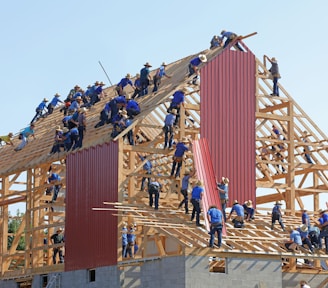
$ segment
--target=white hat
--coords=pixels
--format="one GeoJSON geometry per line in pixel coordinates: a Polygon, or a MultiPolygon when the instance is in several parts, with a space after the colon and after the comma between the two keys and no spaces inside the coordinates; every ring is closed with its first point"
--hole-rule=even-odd
{"type": "Polygon", "coordinates": [[[198,56],[202,63],[203,62],[207,62],[207,58],[206,55],[202,54],[201,54],[198,56]]]}

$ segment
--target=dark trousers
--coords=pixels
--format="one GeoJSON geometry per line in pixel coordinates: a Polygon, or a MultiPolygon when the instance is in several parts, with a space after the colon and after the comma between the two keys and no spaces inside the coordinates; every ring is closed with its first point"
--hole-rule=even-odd
{"type": "Polygon", "coordinates": [[[56,264],[56,257],[58,253],[59,255],[59,263],[64,263],[64,259],[62,249],[60,248],[54,248],[53,251],[53,264],[56,264]]]}
{"type": "Polygon", "coordinates": [[[154,76],[153,79],[153,83],[154,85],[152,93],[153,92],[157,92],[160,84],[161,82],[161,77],[157,76],[154,76]]]}
{"type": "Polygon", "coordinates": [[[143,96],[148,94],[149,79],[145,79],[140,82],[141,84],[141,91],[140,96],[143,96]]]}
{"type": "Polygon", "coordinates": [[[273,213],[272,216],[272,222],[271,229],[273,230],[274,225],[276,221],[278,221],[282,229],[284,230],[284,226],[282,218],[280,214],[278,213],[273,213]]]}
{"type": "Polygon", "coordinates": [[[79,133],[79,137],[76,145],[76,148],[81,148],[83,144],[84,135],[85,127],[83,126],[79,126],[78,129],[79,133]]]}
{"type": "Polygon", "coordinates": [[[180,171],[182,166],[182,161],[178,161],[178,163],[175,159],[173,162],[171,173],[171,176],[173,176],[175,172],[175,177],[178,177],[180,175],[180,171]],[[176,168],[176,173],[175,171],[176,168]]]}
{"type": "Polygon", "coordinates": [[[167,147],[171,148],[173,143],[173,139],[174,135],[173,126],[171,126],[165,125],[164,128],[165,139],[164,148],[168,148],[167,147]]]}
{"type": "Polygon", "coordinates": [[[155,210],[158,210],[159,200],[159,192],[157,191],[149,191],[149,206],[152,207],[154,203],[155,205],[155,210]]]}
{"type": "Polygon", "coordinates": [[[210,230],[209,235],[210,233],[210,239],[209,246],[211,247],[215,246],[214,245],[215,234],[217,234],[218,238],[218,247],[221,247],[222,239],[222,223],[211,223],[210,230]]]}
{"type": "Polygon", "coordinates": [[[188,204],[188,193],[187,189],[183,189],[182,188],[181,193],[184,197],[184,198],[180,203],[178,207],[181,208],[184,203],[185,209],[185,213],[187,214],[189,213],[188,204]]]}
{"type": "Polygon", "coordinates": [[[192,222],[196,215],[196,225],[200,226],[200,215],[201,211],[200,204],[200,200],[195,199],[191,199],[191,204],[192,202],[193,208],[191,218],[191,220],[192,222]]]}

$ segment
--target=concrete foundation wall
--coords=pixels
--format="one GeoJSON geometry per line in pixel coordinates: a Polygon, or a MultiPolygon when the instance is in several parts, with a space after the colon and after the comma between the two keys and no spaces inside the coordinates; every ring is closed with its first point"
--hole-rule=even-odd
{"type": "Polygon", "coordinates": [[[218,286],[228,288],[242,287],[245,288],[271,288],[282,287],[281,261],[270,261],[254,259],[239,259],[231,258],[226,261],[226,266],[225,273],[221,273],[209,272],[209,262],[207,257],[189,256],[186,259],[186,287],[198,288],[203,287],[216,287],[218,286]]]}
{"type": "MultiPolygon", "coordinates": [[[[91,282],[90,275],[90,270],[80,270],[58,273],[57,287],[66,288],[79,288],[83,287],[90,288],[102,287],[121,288],[192,288],[215,287],[234,288],[238,287],[249,288],[275,288],[279,287],[290,288],[298,288],[300,280],[307,280],[312,287],[327,287],[321,284],[327,279],[327,275],[287,273],[282,273],[281,268],[281,261],[270,260],[230,258],[220,260],[225,260],[225,268],[219,272],[209,272],[211,263],[208,257],[192,256],[175,256],[161,259],[155,259],[144,262],[137,266],[132,266],[121,268],[115,266],[95,268],[94,271],[95,280],[91,282]]],[[[9,281],[0,281],[0,288],[18,288],[16,281],[11,280],[9,281]]],[[[41,288],[43,281],[43,275],[36,275],[33,279],[32,288],[41,288]]],[[[48,274],[48,283],[52,278],[55,274],[48,274]]]]}

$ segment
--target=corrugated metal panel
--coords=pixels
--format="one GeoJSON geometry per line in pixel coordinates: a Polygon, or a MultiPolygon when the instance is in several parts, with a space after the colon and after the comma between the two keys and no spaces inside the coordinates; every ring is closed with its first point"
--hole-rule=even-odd
{"type": "Polygon", "coordinates": [[[243,43],[242,44],[246,52],[235,51],[227,49],[211,61],[202,69],[201,80],[201,136],[208,139],[214,170],[218,179],[224,176],[230,178],[229,190],[230,204],[235,199],[241,202],[250,199],[255,203],[256,192],[255,159],[255,105],[256,81],[255,77],[256,71],[255,57],[243,43]]]}
{"type": "MultiPolygon", "coordinates": [[[[193,141],[193,148],[194,162],[195,168],[197,172],[197,177],[204,182],[204,189],[205,191],[202,203],[202,206],[204,215],[205,223],[207,230],[209,230],[209,223],[207,219],[206,214],[208,210],[211,205],[217,205],[217,207],[221,207],[220,200],[217,188],[216,177],[214,171],[208,144],[207,139],[203,138],[197,141],[193,141]]],[[[224,230],[224,236],[225,234],[225,228],[224,230]]]]}
{"type": "Polygon", "coordinates": [[[66,248],[65,255],[65,271],[69,271],[117,264],[117,217],[113,216],[112,212],[104,211],[93,211],[92,207],[105,207],[102,201],[118,202],[118,144],[111,141],[111,143],[85,149],[67,156],[67,170],[66,223],[65,244],[66,248]]]}

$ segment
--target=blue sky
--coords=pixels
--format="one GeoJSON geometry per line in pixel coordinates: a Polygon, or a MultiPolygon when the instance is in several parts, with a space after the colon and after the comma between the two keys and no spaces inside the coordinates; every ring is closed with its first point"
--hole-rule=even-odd
{"type": "Polygon", "coordinates": [[[0,135],[18,131],[28,125],[34,114],[36,107],[44,97],[51,98],[57,92],[65,98],[71,88],[77,84],[84,88],[98,80],[103,81],[108,85],[108,81],[98,62],[101,61],[113,83],[117,83],[126,73],[136,74],[147,60],[156,68],[164,61],[169,63],[207,48],[213,35],[219,34],[222,29],[233,31],[240,35],[258,32],[256,36],[245,39],[245,43],[260,60],[264,54],[278,58],[282,78],[280,82],[289,93],[325,134],[328,134],[326,89],[328,60],[327,54],[328,41],[326,36],[328,1],[324,0],[312,1],[246,1],[242,0],[230,1],[210,0],[206,1],[184,0],[149,1],[69,0],[45,1],[41,0],[29,1],[2,1],[1,6],[2,15],[0,22],[2,41],[0,57],[1,69],[2,105],[0,105],[1,124],[0,135]]]}
{"type": "Polygon", "coordinates": [[[3,14],[0,20],[2,40],[0,57],[1,64],[2,104],[0,108],[0,114],[3,120],[0,131],[0,135],[18,131],[26,126],[32,118],[36,107],[44,97],[51,98],[58,91],[64,99],[70,89],[77,84],[84,88],[98,80],[109,84],[98,62],[101,61],[113,83],[117,83],[126,73],[136,74],[147,60],[156,68],[162,61],[171,62],[209,47],[209,41],[214,34],[218,34],[224,28],[242,35],[257,31],[257,36],[246,39],[245,43],[260,60],[264,54],[278,58],[282,76],[281,83],[289,93],[327,135],[328,131],[326,116],[326,76],[328,41],[326,35],[328,2],[323,0],[313,3],[309,1],[277,1],[273,2],[257,1],[221,1],[217,0],[201,1],[190,0],[144,1],[119,1],[99,0],[89,1],[81,0],[33,1],[2,1],[1,8],[3,14]]]}

